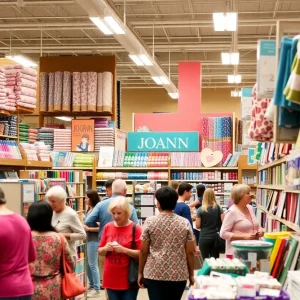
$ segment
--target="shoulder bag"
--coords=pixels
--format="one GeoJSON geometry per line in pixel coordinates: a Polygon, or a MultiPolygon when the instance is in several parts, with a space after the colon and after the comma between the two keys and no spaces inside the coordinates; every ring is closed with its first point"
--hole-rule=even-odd
{"type": "Polygon", "coordinates": [[[65,247],[65,239],[61,234],[60,236],[62,248],[62,270],[63,268],[62,283],[61,290],[63,299],[67,299],[72,298],[82,294],[85,293],[86,289],[82,284],[79,279],[73,271],[72,267],[70,266],[66,260],[65,247]]]}
{"type": "MultiPolygon", "coordinates": [[[[135,287],[139,284],[137,284],[138,278],[138,263],[134,258],[130,257],[129,267],[128,276],[128,282],[129,286],[134,287],[135,287]]],[[[134,222],[132,229],[132,241],[131,248],[133,251],[136,247],[135,238],[136,227],[136,224],[134,222]]]]}
{"type": "Polygon", "coordinates": [[[217,247],[220,254],[221,253],[225,253],[225,240],[220,237],[220,230],[222,225],[220,208],[218,204],[217,206],[217,231],[215,243],[215,247],[217,247]]]}

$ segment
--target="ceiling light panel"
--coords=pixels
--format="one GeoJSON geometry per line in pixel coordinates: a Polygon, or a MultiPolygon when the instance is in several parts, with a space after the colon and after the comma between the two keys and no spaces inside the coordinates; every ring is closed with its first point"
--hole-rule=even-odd
{"type": "Polygon", "coordinates": [[[178,92],[170,93],[172,92],[168,93],[169,95],[172,99],[178,99],[179,97],[179,93],[178,92]]]}
{"type": "Polygon", "coordinates": [[[242,77],[241,75],[228,75],[228,83],[233,83],[237,84],[241,83],[242,77]]]}
{"type": "Polygon", "coordinates": [[[236,31],[237,29],[237,13],[213,13],[214,30],[217,31],[236,31]]]}
{"type": "Polygon", "coordinates": [[[129,55],[129,56],[132,60],[137,66],[144,66],[144,64],[140,59],[138,56],[139,55],[129,55]]]}
{"type": "Polygon", "coordinates": [[[104,17],[104,20],[111,30],[116,34],[125,34],[125,31],[124,30],[113,17],[109,16],[105,16],[107,17],[104,17]]]}
{"type": "Polygon", "coordinates": [[[145,54],[141,54],[143,55],[139,55],[139,59],[142,61],[145,66],[152,66],[153,64],[149,57],[145,54]]]}
{"type": "Polygon", "coordinates": [[[162,85],[163,84],[160,78],[161,77],[154,76],[156,77],[152,77],[152,79],[157,83],[155,84],[162,85]]]}
{"type": "Polygon", "coordinates": [[[102,34],[108,35],[112,35],[113,33],[103,21],[98,17],[90,17],[90,20],[104,33],[102,34]]]}
{"type": "Polygon", "coordinates": [[[236,53],[221,53],[221,58],[223,66],[224,65],[238,65],[239,63],[239,54],[238,52],[236,53]]]}

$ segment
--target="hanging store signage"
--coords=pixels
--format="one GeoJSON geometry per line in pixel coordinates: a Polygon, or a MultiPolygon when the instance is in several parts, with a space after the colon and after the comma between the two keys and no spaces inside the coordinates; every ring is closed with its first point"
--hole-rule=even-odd
{"type": "Polygon", "coordinates": [[[127,150],[140,152],[144,151],[159,152],[186,152],[199,151],[199,132],[129,132],[128,137],[127,150]]]}
{"type": "Polygon", "coordinates": [[[274,93],[275,80],[276,74],[276,40],[258,40],[257,59],[257,93],[258,97],[265,98],[272,98],[274,93]]]}
{"type": "Polygon", "coordinates": [[[249,119],[251,118],[252,110],[252,88],[247,87],[241,89],[241,113],[242,119],[249,119]]]}

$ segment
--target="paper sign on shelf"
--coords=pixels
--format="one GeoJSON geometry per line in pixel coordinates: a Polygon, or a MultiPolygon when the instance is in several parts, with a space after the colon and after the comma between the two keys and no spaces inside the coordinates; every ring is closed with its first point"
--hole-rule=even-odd
{"type": "Polygon", "coordinates": [[[34,202],[35,198],[34,189],[34,184],[30,183],[23,183],[23,203],[34,202]]]}
{"type": "Polygon", "coordinates": [[[276,74],[276,40],[258,40],[257,57],[257,96],[264,98],[272,98],[274,93],[275,82],[276,74]]]}

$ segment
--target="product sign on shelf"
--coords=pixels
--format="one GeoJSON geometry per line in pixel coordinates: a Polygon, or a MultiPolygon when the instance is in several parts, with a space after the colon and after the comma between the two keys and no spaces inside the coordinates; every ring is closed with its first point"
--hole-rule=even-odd
{"type": "Polygon", "coordinates": [[[275,80],[276,74],[276,40],[258,40],[257,59],[257,93],[258,97],[267,98],[272,98],[274,93],[275,80]]]}
{"type": "Polygon", "coordinates": [[[127,150],[140,152],[144,151],[149,152],[149,151],[156,152],[186,152],[199,151],[199,132],[129,132],[128,137],[127,150]]]}
{"type": "Polygon", "coordinates": [[[75,119],[77,120],[72,120],[71,129],[72,146],[71,149],[73,151],[85,152],[94,151],[94,129],[95,127],[94,120],[90,119],[81,120],[75,119]]]}

